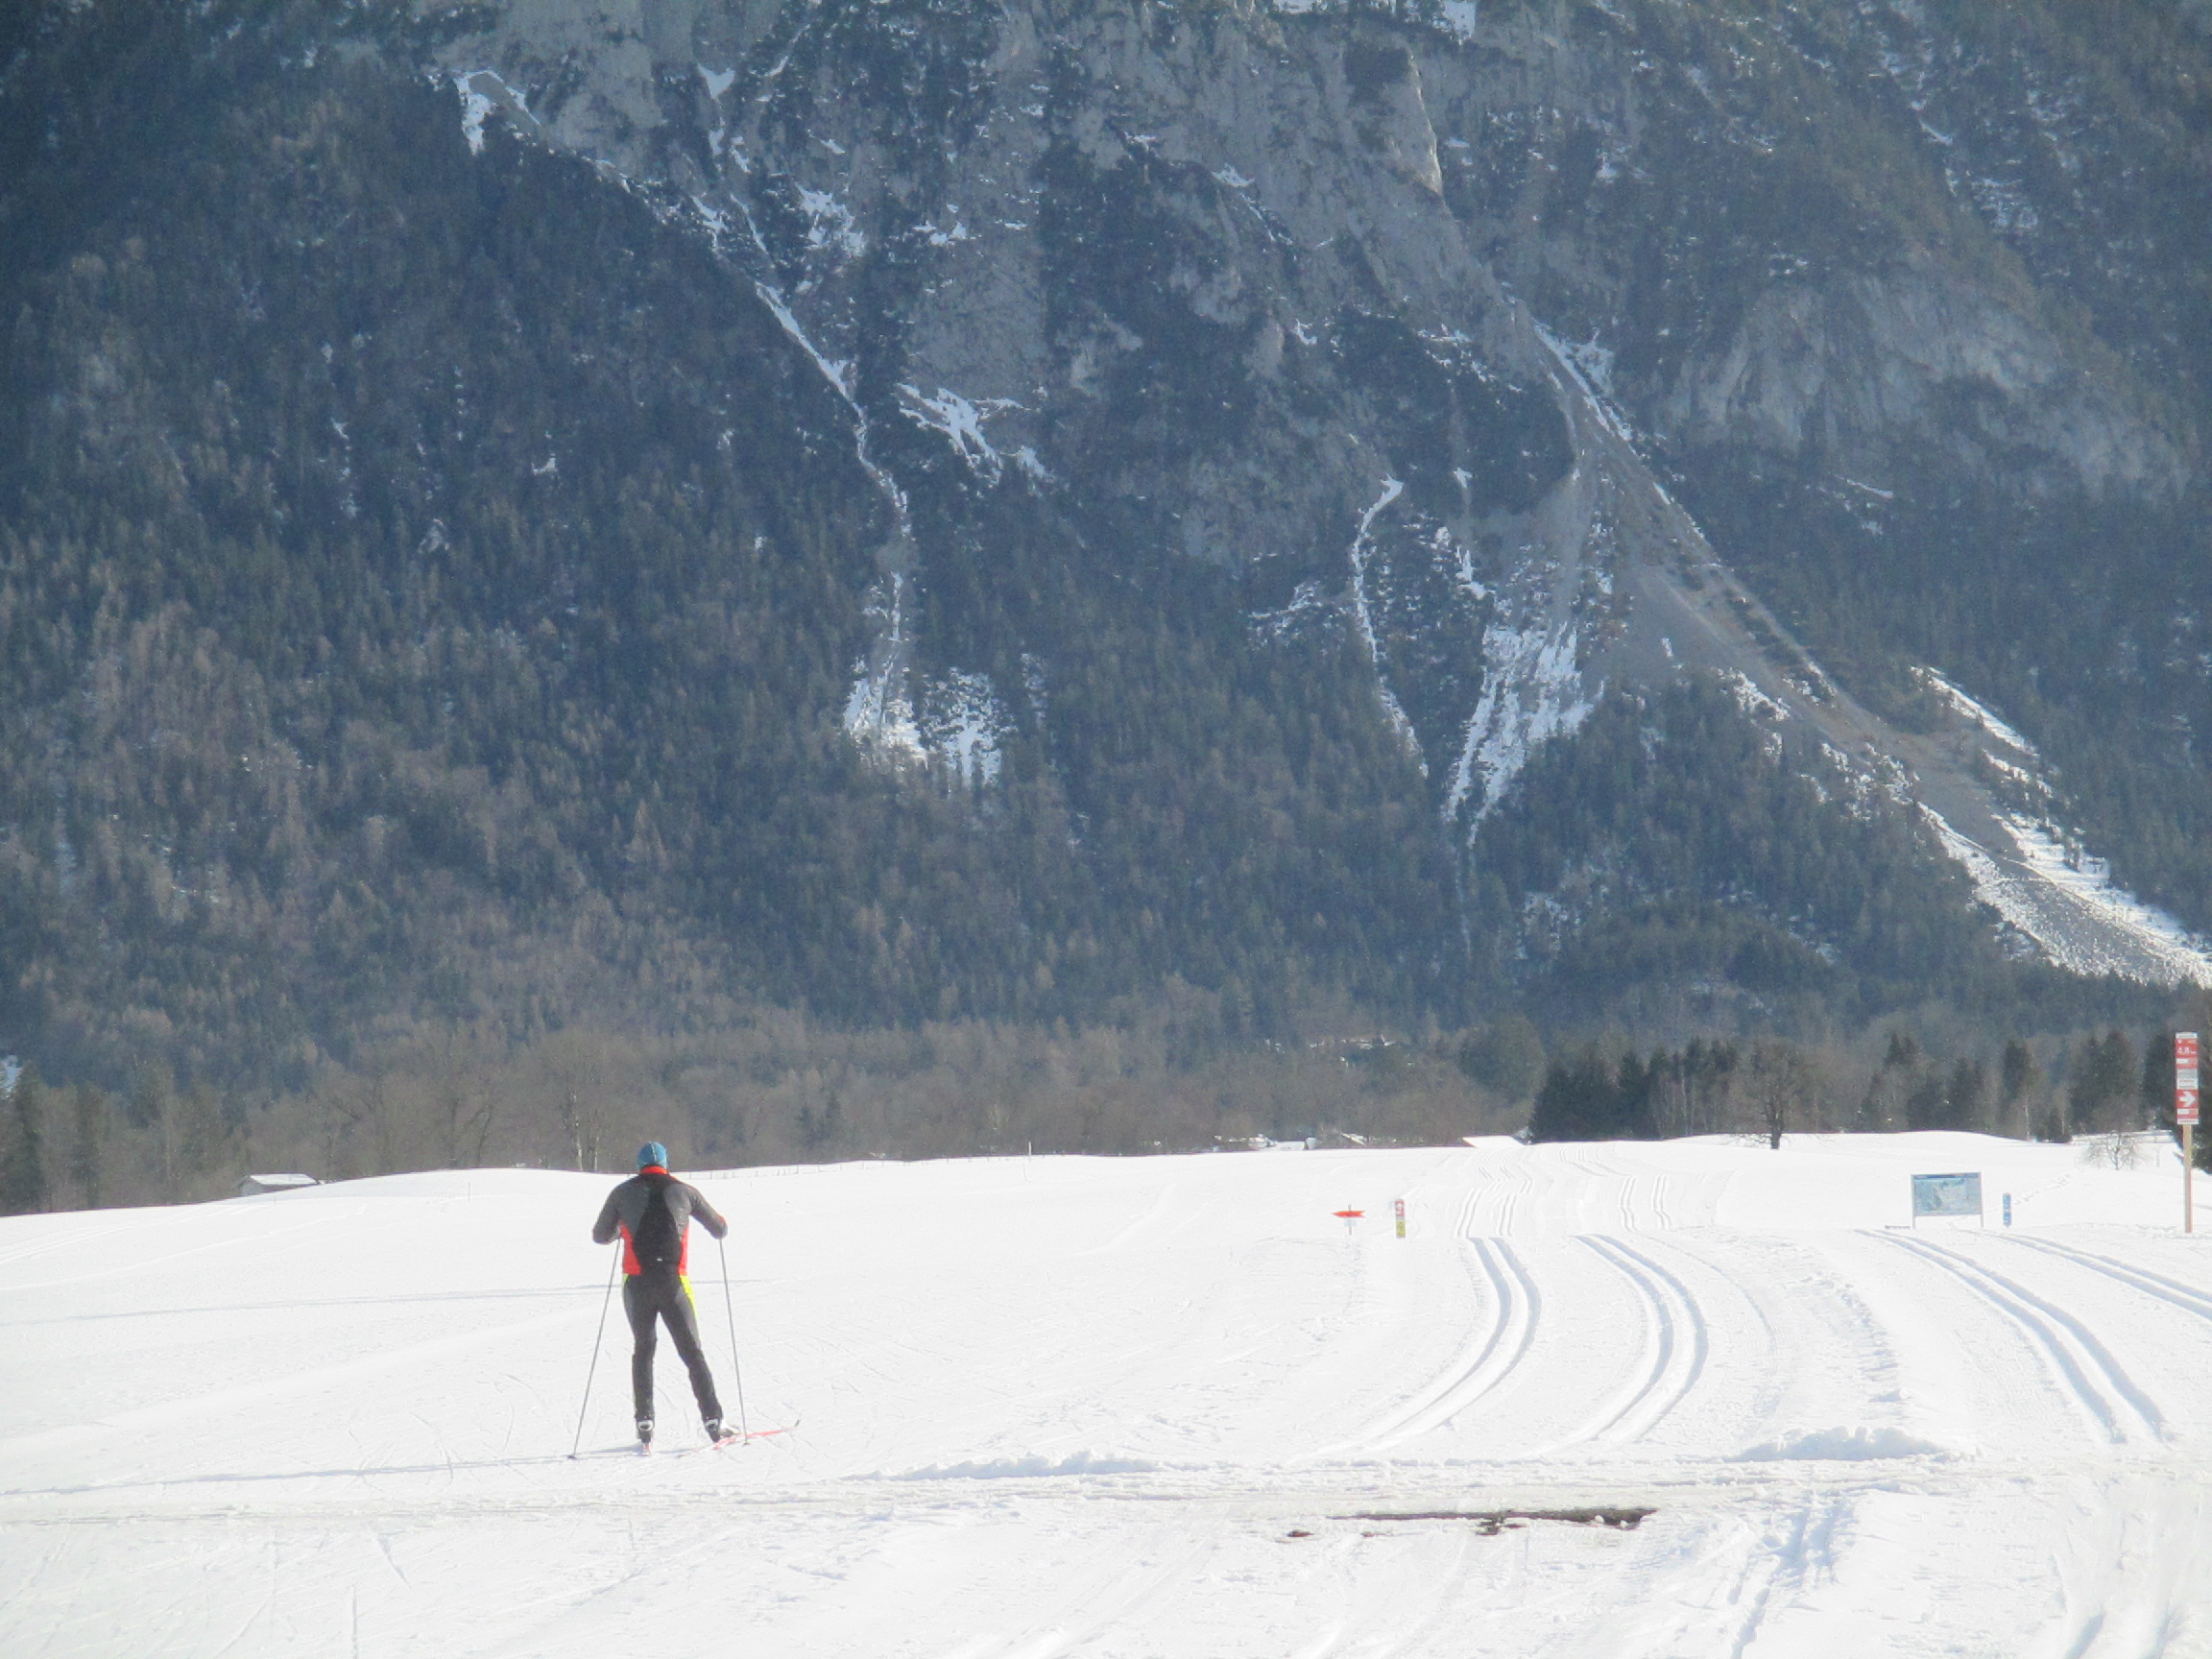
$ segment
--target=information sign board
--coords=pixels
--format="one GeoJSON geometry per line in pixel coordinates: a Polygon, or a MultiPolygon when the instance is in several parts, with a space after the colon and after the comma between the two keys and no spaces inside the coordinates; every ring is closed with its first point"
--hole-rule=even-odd
{"type": "Polygon", "coordinates": [[[1980,1172],[1965,1173],[1917,1174],[1911,1175],[1912,1214],[1915,1220],[1924,1216],[1980,1216],[1984,1214],[1980,1172]]]}

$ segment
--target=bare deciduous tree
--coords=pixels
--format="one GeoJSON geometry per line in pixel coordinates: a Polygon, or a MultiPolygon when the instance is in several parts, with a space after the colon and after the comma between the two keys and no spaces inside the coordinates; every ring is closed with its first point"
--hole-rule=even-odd
{"type": "Polygon", "coordinates": [[[1814,1070],[1805,1051],[1792,1043],[1767,1039],[1754,1045],[1743,1073],[1742,1095],[1759,1132],[1765,1135],[1771,1148],[1780,1149],[1784,1134],[1792,1122],[1803,1125],[1817,1118],[1814,1091],[1814,1070]]]}

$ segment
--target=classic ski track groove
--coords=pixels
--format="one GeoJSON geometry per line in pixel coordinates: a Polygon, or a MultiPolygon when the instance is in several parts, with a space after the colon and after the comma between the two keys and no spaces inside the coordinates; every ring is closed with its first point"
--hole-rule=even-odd
{"type": "Polygon", "coordinates": [[[1498,1387],[1513,1373],[1532,1346],[1542,1300],[1524,1265],[1505,1239],[1465,1239],[1462,1244],[1477,1261],[1489,1286],[1496,1310],[1486,1333],[1458,1362],[1352,1442],[1323,1455],[1339,1455],[1344,1451],[1383,1452],[1438,1428],[1498,1387]]]}
{"type": "MultiPolygon", "coordinates": [[[[1320,1457],[1386,1451],[1434,1430],[1492,1392],[1515,1373],[1534,1343],[1543,1304],[1535,1280],[1503,1237],[1463,1240],[1489,1287],[1494,1311],[1487,1330],[1453,1366],[1351,1440],[1323,1449],[1320,1457]]],[[[1694,1296],[1676,1274],[1616,1238],[1585,1234],[1580,1240],[1625,1278],[1645,1310],[1647,1371],[1623,1395],[1617,1395],[1577,1430],[1547,1450],[1599,1441],[1626,1442],[1648,1434],[1696,1384],[1709,1356],[1710,1333],[1694,1296]]],[[[1520,1200],[1535,1184],[1518,1169],[1500,1196],[1499,1228],[1509,1228],[1520,1200]]],[[[1455,1224],[1469,1228],[1485,1193],[1478,1190],[1463,1206],[1455,1224]]],[[[1593,1181],[1615,1178],[1587,1158],[1573,1162],[1593,1181]]],[[[1622,1187],[1620,1206],[1623,1221],[1632,1220],[1634,1182],[1622,1187]]]]}
{"type": "Polygon", "coordinates": [[[1473,1231],[1486,1192],[1479,1186],[1462,1198],[1453,1225],[1459,1246],[1467,1255],[1479,1282],[1487,1286],[1493,1310],[1487,1329],[1454,1362],[1412,1396],[1394,1407],[1355,1436],[1313,1453],[1316,1458],[1385,1451],[1438,1428],[1500,1385],[1517,1368],[1533,1342],[1542,1298],[1526,1267],[1505,1238],[1475,1237],[1473,1231]]]}
{"type": "Polygon", "coordinates": [[[2045,1239],[2014,1237],[2007,1242],[2064,1260],[2173,1305],[2208,1321],[2212,1321],[2212,1293],[2114,1259],[2045,1239]]]}
{"type": "Polygon", "coordinates": [[[1642,1439],[1688,1395],[1703,1370],[1709,1348],[1707,1325],[1693,1296],[1673,1273],[1617,1238],[1586,1234],[1579,1240],[1623,1274],[1636,1291],[1646,1312],[1646,1352],[1650,1365],[1647,1374],[1622,1396],[1616,1396],[1571,1436],[1554,1444],[1554,1449],[1599,1440],[1618,1443],[1642,1439]]]}
{"type": "Polygon", "coordinates": [[[1502,1173],[1498,1180],[1483,1184],[1477,1194],[1481,1207],[1487,1209],[1494,1197],[1497,1209],[1488,1228],[1492,1236],[1506,1236],[1514,1231],[1521,1201],[1534,1190],[1535,1180],[1531,1172],[1516,1165],[1502,1173]]]}
{"type": "Polygon", "coordinates": [[[2077,1402],[2114,1446],[2131,1445],[2142,1439],[2162,1442],[2167,1438],[2162,1414],[2128,1376],[2106,1347],[2080,1320],[2014,1282],[1967,1258],[1925,1240],[1885,1236],[1889,1243],[1946,1271],[2013,1321],[2045,1351],[2077,1402]],[[2090,1371],[2102,1372],[2110,1393],[2091,1379],[2090,1371]],[[2122,1419],[2134,1417],[2139,1433],[2122,1419]]]}

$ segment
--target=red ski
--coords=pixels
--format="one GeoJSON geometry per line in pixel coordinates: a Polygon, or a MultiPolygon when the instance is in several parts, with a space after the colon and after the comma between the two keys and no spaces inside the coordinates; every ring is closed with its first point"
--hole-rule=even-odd
{"type": "Polygon", "coordinates": [[[720,1451],[730,1447],[786,1433],[799,1427],[796,1419],[793,1424],[758,1431],[752,1431],[741,1433],[733,1431],[704,1445],[685,1448],[672,1455],[685,1456],[707,1451],[720,1451]]]}

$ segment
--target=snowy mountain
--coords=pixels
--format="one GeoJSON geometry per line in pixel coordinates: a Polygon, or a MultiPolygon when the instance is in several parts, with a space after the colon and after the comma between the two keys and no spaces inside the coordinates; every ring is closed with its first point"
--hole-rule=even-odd
{"type": "Polygon", "coordinates": [[[2200,464],[2212,348],[2202,283],[2212,46],[2199,11],[1609,4],[1139,7],[938,0],[174,8],[118,3],[26,8],[0,41],[11,355],[0,444],[0,1046],[116,1082],[149,1061],[281,1089],[416,1021],[532,1032],[582,1018],[696,1031],[768,1006],[848,1022],[1188,1020],[1228,1044],[1533,1013],[1548,1024],[1808,1028],[1947,999],[2026,1026],[2063,996],[2035,965],[2157,989],[2212,983],[2212,793],[2194,745],[2211,697],[2200,464]]]}
{"type": "Polygon", "coordinates": [[[496,1169],[395,1177],[208,1205],[0,1220],[0,1647],[20,1659],[296,1654],[584,1655],[621,1646],[853,1659],[911,1655],[2189,1655],[2212,1642],[2200,1378],[2212,1358],[2212,1264],[2177,1222],[2172,1152],[2118,1168],[2067,1148],[1937,1135],[1791,1138],[1779,1153],[1730,1140],[1116,1160],[1018,1159],[765,1168],[697,1177],[733,1224],[725,1258],[695,1236],[692,1268],[709,1356],[730,1398],[733,1311],[748,1420],[787,1433],[706,1455],[663,1343],[661,1453],[631,1454],[620,1315],[592,1348],[613,1262],[586,1238],[608,1178],[496,1169]],[[1990,1221],[1908,1221],[1911,1173],[1979,1171],[1990,1221]]]}
{"type": "MultiPolygon", "coordinates": [[[[1080,525],[1146,502],[1144,532],[1283,590],[1254,620],[1272,634],[1333,620],[1369,655],[1383,713],[1427,779],[1444,831],[1480,864],[1479,829],[1539,743],[1573,733],[1603,691],[1658,685],[1695,667],[1747,679],[1812,725],[1861,779],[1931,801],[1938,838],[2009,924],[2057,963],[2162,982],[2212,978],[2212,957],[2169,917],[2128,901],[2085,901],[2080,859],[2043,855],[2069,831],[2001,826],[1959,742],[1924,743],[1851,701],[1730,570],[1654,471],[1676,465],[1700,493],[1748,466],[1792,465],[1849,499],[1872,541],[1906,478],[1936,456],[1948,485],[2176,503],[2190,488],[2195,426],[2158,397],[2171,369],[2054,314],[2069,285],[2055,269],[2095,217],[2156,211],[2148,189],[2100,208],[2084,186],[2165,111],[2121,105],[2113,43],[2065,39],[2059,12],[2033,50],[1907,9],[1770,18],[1587,7],[1330,12],[961,14],[959,69],[939,84],[859,15],[704,7],[643,14],[641,54],[605,51],[617,33],[597,11],[497,7],[439,51],[474,121],[494,88],[527,132],[683,197],[865,422],[903,418],[945,441],[955,495],[917,521],[886,474],[900,531],[881,556],[886,598],[846,717],[864,742],[918,756],[931,747],[911,709],[961,695],[913,661],[902,593],[980,492],[1038,495],[1080,525]],[[1802,153],[1846,121],[1916,127],[1858,136],[1908,175],[1848,227],[1815,224],[1791,190],[1869,187],[1839,165],[1815,181],[1802,153]],[[1619,267],[1674,257],[1749,213],[1768,240],[1687,281],[1619,267]],[[1966,157],[2018,140],[2029,119],[2065,203],[2040,211],[2041,157],[2006,157],[2017,182],[1974,177],[1966,157]],[[1171,459],[1134,435],[1212,389],[1230,420],[1189,414],[1190,450],[1171,459]],[[1728,183],[1695,204],[1659,173],[1687,155],[1728,183]],[[849,87],[894,77],[915,121],[896,128],[849,87]],[[1944,221],[1924,246],[1899,245],[1909,205],[1944,221]],[[1301,394],[1331,408],[1325,435],[1294,418],[1301,394]]],[[[2018,736],[1940,679],[1967,729],[2018,736]]],[[[2157,284],[2139,260],[2104,273],[2113,291],[2157,284]]]]}

